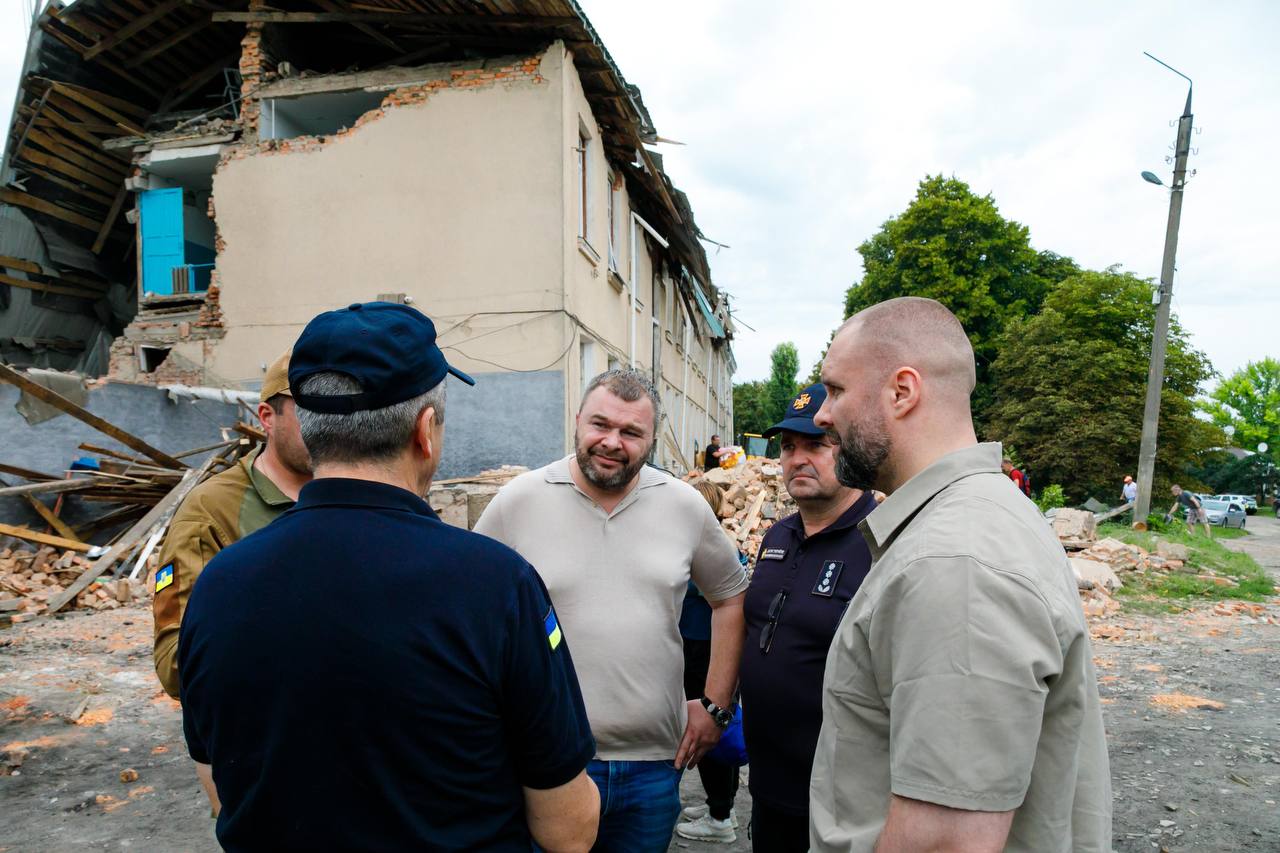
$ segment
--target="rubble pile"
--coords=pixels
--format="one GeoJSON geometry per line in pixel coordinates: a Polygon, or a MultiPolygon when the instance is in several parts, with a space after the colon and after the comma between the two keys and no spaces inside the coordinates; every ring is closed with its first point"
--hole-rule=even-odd
{"type": "Polygon", "coordinates": [[[752,458],[732,468],[719,468],[706,473],[694,470],[684,478],[691,482],[703,477],[723,488],[725,492],[721,513],[722,527],[737,543],[740,550],[747,554],[752,567],[764,535],[773,524],[796,511],[796,505],[786,490],[782,477],[782,469],[775,459],[752,458]]]}
{"type": "MultiPolygon", "coordinates": [[[[50,601],[60,595],[90,567],[92,561],[70,550],[59,553],[53,547],[45,546],[35,551],[0,549],[0,614],[15,622],[46,612],[50,601]]],[[[77,608],[96,610],[115,609],[132,601],[149,597],[149,586],[145,577],[141,579],[118,578],[91,584],[79,592],[69,604],[77,608]]]]}
{"type": "Polygon", "coordinates": [[[516,477],[528,471],[527,467],[516,465],[504,465],[499,468],[486,470],[470,477],[462,477],[438,481],[430,488],[427,499],[431,507],[446,524],[470,530],[474,528],[481,514],[502,486],[516,477]]]}

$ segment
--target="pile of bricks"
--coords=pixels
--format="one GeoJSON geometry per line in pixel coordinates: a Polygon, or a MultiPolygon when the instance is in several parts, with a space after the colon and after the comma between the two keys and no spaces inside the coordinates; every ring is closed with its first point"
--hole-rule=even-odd
{"type": "MultiPolygon", "coordinates": [[[[65,591],[90,564],[90,560],[72,551],[59,552],[46,546],[33,551],[8,548],[0,550],[0,620],[20,622],[46,612],[49,601],[65,591]]],[[[134,600],[149,597],[149,586],[145,578],[136,580],[121,578],[88,585],[69,605],[80,609],[103,610],[117,608],[134,600]]]]}
{"type": "Polygon", "coordinates": [[[773,524],[796,511],[796,504],[787,492],[782,479],[782,469],[776,460],[753,458],[732,468],[719,468],[706,473],[695,470],[684,478],[691,482],[703,477],[724,489],[724,498],[720,514],[722,527],[748,557],[752,567],[764,535],[773,524]]]}

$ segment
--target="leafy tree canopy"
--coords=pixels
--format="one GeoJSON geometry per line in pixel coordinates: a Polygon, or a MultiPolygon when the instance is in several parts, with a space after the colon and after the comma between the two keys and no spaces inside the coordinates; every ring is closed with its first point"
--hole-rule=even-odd
{"type": "MultiPolygon", "coordinates": [[[[1040,483],[1062,482],[1072,502],[1092,496],[1113,504],[1118,498],[1123,475],[1136,473],[1154,316],[1149,282],[1113,268],[1104,272],[1080,272],[1063,281],[1046,296],[1041,313],[1029,318],[1012,318],[998,343],[999,354],[993,366],[994,396],[986,434],[1012,447],[1040,483]]],[[[1206,356],[1193,348],[1175,318],[1171,323],[1159,425],[1155,494],[1157,507],[1174,479],[1194,488],[1202,484],[1186,482],[1185,469],[1202,451],[1222,443],[1222,430],[1195,417],[1193,400],[1213,371],[1206,356]]]]}
{"type": "Polygon", "coordinates": [[[735,384],[733,388],[734,428],[736,432],[735,436],[722,436],[726,442],[736,441],[738,436],[744,433],[760,434],[775,422],[770,416],[766,402],[766,382],[756,381],[735,384]]]}
{"type": "Polygon", "coordinates": [[[928,176],[919,185],[916,197],[902,214],[885,222],[880,231],[859,247],[866,274],[846,292],[845,317],[888,298],[918,296],[936,299],[950,309],[963,324],[974,347],[979,375],[974,408],[981,415],[991,399],[990,366],[996,357],[1002,333],[1009,320],[1037,313],[1054,283],[1080,271],[1073,261],[1050,252],[1038,252],[1031,247],[1027,227],[1002,217],[991,195],[977,196],[964,181],[940,176],[928,176]]]}
{"type": "Polygon", "coordinates": [[[1233,426],[1235,430],[1230,442],[1235,446],[1253,451],[1262,442],[1266,442],[1273,453],[1280,444],[1280,359],[1266,358],[1246,365],[1221,382],[1200,406],[1219,427],[1233,426]]]}
{"type": "Polygon", "coordinates": [[[799,358],[796,346],[790,342],[784,342],[775,347],[771,355],[771,375],[766,387],[767,401],[767,410],[770,420],[770,425],[783,419],[798,390],[796,379],[799,369],[799,358]]]}

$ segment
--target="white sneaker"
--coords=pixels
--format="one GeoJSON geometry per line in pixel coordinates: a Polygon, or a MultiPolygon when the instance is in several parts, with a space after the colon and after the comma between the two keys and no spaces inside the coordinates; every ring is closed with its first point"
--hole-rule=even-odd
{"type": "Polygon", "coordinates": [[[732,821],[728,820],[719,821],[712,818],[708,814],[694,821],[680,824],[676,827],[677,834],[685,839],[725,843],[733,843],[737,837],[732,821]]]}
{"type": "Polygon", "coordinates": [[[709,807],[705,804],[686,807],[682,810],[682,817],[687,821],[695,821],[705,816],[709,813],[709,807]]]}

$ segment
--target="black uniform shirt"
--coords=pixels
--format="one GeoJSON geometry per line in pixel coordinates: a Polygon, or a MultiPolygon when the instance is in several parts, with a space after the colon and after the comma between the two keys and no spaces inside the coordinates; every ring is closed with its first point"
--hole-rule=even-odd
{"type": "Polygon", "coordinates": [[[827,653],[846,606],[869,571],[872,556],[857,525],[877,505],[869,490],[832,524],[807,539],[799,512],[777,523],[765,534],[744,604],[747,633],[741,671],[744,734],[751,763],[750,786],[752,796],[774,809],[799,815],[808,814],[810,772],[822,722],[822,687],[827,653]],[[769,630],[771,607],[778,616],[767,653],[761,647],[761,639],[769,630]],[[787,592],[779,610],[774,603],[782,591],[787,592]]]}
{"type": "Polygon", "coordinates": [[[318,479],[305,486],[295,507],[267,527],[222,551],[210,562],[195,585],[181,626],[179,648],[184,727],[190,755],[211,765],[223,808],[217,824],[217,838],[228,851],[405,850],[530,851],[521,787],[545,789],[568,783],[594,755],[594,745],[568,648],[540,577],[517,553],[486,537],[443,524],[421,498],[401,488],[359,480],[318,479]]]}

